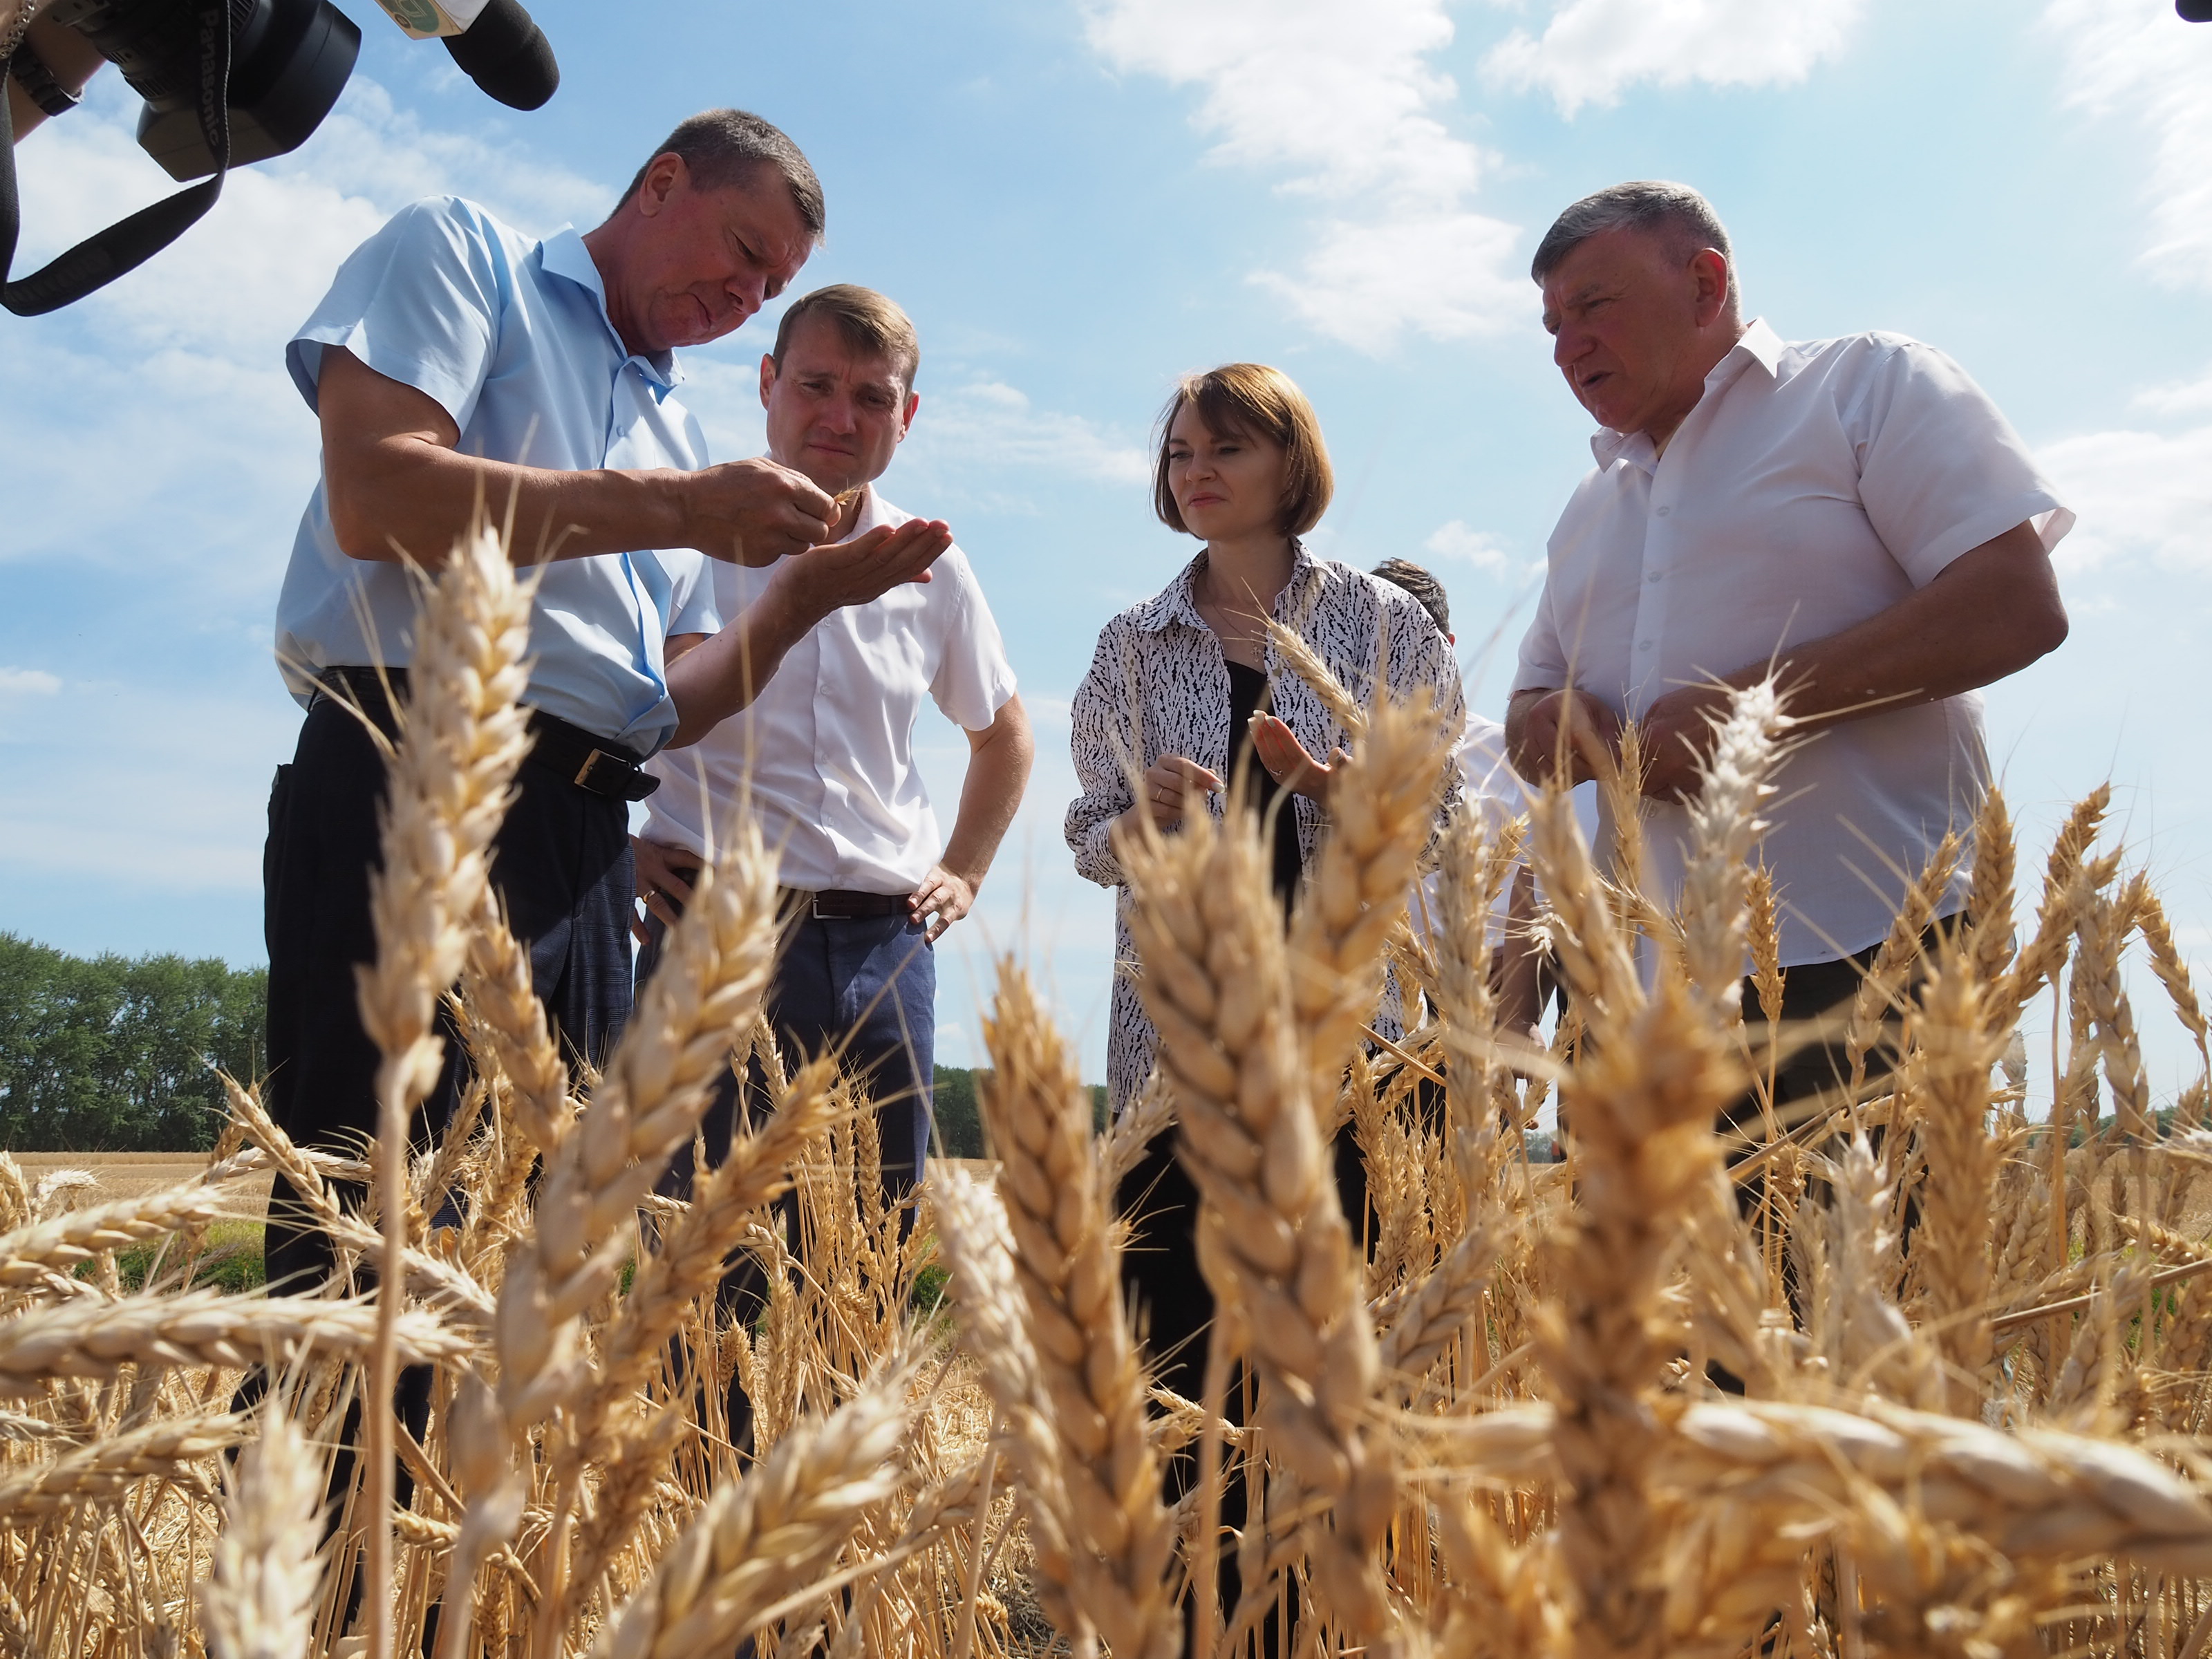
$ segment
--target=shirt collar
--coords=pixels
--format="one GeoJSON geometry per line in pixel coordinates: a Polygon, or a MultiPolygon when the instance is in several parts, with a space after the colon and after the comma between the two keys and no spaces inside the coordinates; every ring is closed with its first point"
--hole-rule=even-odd
{"type": "MultiPolygon", "coordinates": [[[[1757,364],[1771,379],[1776,378],[1786,343],[1760,318],[1753,319],[1731,350],[1708,373],[1700,402],[1725,390],[1753,363],[1757,364]]],[[[1594,455],[1601,471],[1624,457],[1650,472],[1656,463],[1656,447],[1644,432],[1626,434],[1601,427],[1589,440],[1594,455]]]]}
{"type": "Polygon", "coordinates": [[[579,232],[568,225],[541,243],[541,265],[548,272],[581,286],[592,298],[609,337],[628,361],[637,364],[641,375],[653,390],[659,401],[685,379],[672,349],[648,356],[631,353],[608,315],[603,276],[579,232]]]}
{"type": "MultiPolygon", "coordinates": [[[[1208,555],[1203,549],[1166,587],[1137,611],[1136,625],[1148,631],[1158,631],[1177,623],[1199,629],[1207,626],[1195,608],[1194,582],[1206,565],[1208,555]]],[[[1279,620],[1286,599],[1295,605],[1302,602],[1307,583],[1320,573],[1320,562],[1309,553],[1299,538],[1291,538],[1293,563],[1291,576],[1276,605],[1279,620]]]]}

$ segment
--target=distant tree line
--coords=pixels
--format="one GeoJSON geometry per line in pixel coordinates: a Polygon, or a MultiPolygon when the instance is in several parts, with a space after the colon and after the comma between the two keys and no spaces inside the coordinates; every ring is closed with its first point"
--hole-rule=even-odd
{"type": "MultiPolygon", "coordinates": [[[[234,969],[218,959],[161,955],[85,958],[0,932],[0,1149],[27,1152],[189,1151],[210,1147],[225,1115],[222,1087],[209,1062],[244,1080],[257,1078],[263,1069],[265,969],[234,969]]],[[[955,1158],[988,1157],[975,1091],[988,1071],[935,1067],[936,1150],[955,1158]]],[[[1103,1126],[1105,1088],[1091,1085],[1094,1120],[1103,1126]]]]}
{"type": "MultiPolygon", "coordinates": [[[[939,1066],[934,1068],[933,1091],[934,1136],[932,1152],[950,1158],[979,1159],[994,1155],[987,1142],[977,1100],[977,1088],[992,1076],[988,1068],[968,1069],[939,1066]]],[[[1094,1127],[1103,1129],[1107,1121],[1106,1091],[1104,1085],[1090,1085],[1094,1127]]]]}
{"type": "Polygon", "coordinates": [[[219,959],[164,955],[84,958],[0,932],[0,1147],[14,1151],[191,1151],[211,1146],[224,1115],[224,1091],[211,1064],[244,1080],[257,1077],[263,1061],[265,969],[234,969],[219,959]]]}

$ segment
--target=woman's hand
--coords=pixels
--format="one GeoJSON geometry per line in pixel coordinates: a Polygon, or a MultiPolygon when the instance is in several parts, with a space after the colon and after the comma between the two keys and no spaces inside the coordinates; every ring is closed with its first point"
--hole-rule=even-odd
{"type": "Polygon", "coordinates": [[[1253,717],[1250,728],[1255,756],[1279,787],[1327,805],[1328,790],[1336,766],[1350,758],[1343,749],[1334,750],[1328,763],[1316,760],[1279,717],[1261,712],[1253,717]]]}
{"type": "Polygon", "coordinates": [[[1147,817],[1155,827],[1164,832],[1179,828],[1192,798],[1222,793],[1224,785],[1215,773],[1182,756],[1168,756],[1157,762],[1144,775],[1139,799],[1123,817],[1133,825],[1147,817]]]}

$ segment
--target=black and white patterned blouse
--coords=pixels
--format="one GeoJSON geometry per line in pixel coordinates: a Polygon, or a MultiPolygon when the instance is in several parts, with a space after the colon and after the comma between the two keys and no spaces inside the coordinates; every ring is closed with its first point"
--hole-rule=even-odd
{"type": "MultiPolygon", "coordinates": [[[[1126,763],[1134,755],[1139,773],[1165,757],[1179,754],[1227,778],[1231,685],[1218,640],[1195,609],[1192,586],[1208,560],[1202,550],[1159,594],[1113,618],[1102,631],[1092,664],[1074,696],[1072,721],[1073,758],[1084,793],[1068,807],[1064,830],[1081,876],[1116,889],[1116,957],[1108,1059],[1109,1099],[1116,1112],[1142,1083],[1152,1063],[1158,1038],[1133,982],[1137,965],[1126,915],[1127,892],[1109,837],[1111,823],[1133,804],[1126,763]]],[[[1363,703],[1371,699],[1379,641],[1389,642],[1385,683],[1401,696],[1425,685],[1439,702],[1439,723],[1455,736],[1466,722],[1461,676],[1450,645],[1422,606],[1404,590],[1339,562],[1314,558],[1294,539],[1292,574],[1274,607],[1274,619],[1294,629],[1363,703]]],[[[1309,687],[1269,649],[1267,659],[1272,709],[1317,759],[1348,744],[1348,738],[1309,687]]],[[[1319,804],[1301,795],[1293,799],[1301,862],[1309,868],[1325,823],[1319,804]]],[[[1208,807],[1218,819],[1224,802],[1210,796],[1208,807]]]]}

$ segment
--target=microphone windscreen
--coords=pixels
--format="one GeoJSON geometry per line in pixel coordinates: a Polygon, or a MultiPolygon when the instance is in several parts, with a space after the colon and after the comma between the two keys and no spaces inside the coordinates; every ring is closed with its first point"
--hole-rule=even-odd
{"type": "Polygon", "coordinates": [[[2191,22],[2212,22],[2212,0],[2177,0],[2176,9],[2181,18],[2191,22]]]}
{"type": "Polygon", "coordinates": [[[559,86],[559,69],[548,40],[518,0],[492,0],[463,33],[442,37],[454,61],[484,93],[504,104],[520,110],[535,110],[549,100],[559,86]]]}

